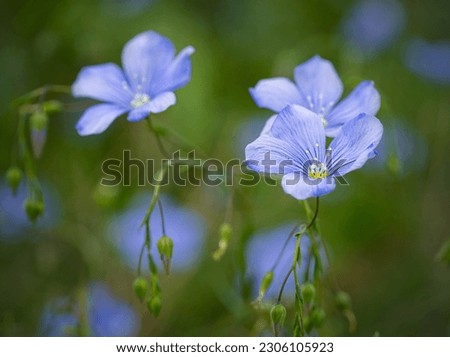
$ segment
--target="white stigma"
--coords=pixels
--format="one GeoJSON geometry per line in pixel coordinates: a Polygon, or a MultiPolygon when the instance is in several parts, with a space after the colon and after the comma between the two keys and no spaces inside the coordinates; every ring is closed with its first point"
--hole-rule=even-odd
{"type": "Polygon", "coordinates": [[[141,107],[141,106],[150,102],[150,96],[144,93],[137,93],[131,102],[131,106],[134,108],[136,108],[141,107]]]}

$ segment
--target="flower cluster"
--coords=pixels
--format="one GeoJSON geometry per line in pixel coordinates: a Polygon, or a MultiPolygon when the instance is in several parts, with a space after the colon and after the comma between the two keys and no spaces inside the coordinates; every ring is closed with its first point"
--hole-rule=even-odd
{"type": "Polygon", "coordinates": [[[362,167],[366,161],[376,155],[375,149],[382,137],[383,127],[379,120],[374,116],[380,107],[380,98],[372,82],[366,81],[359,84],[347,98],[335,105],[342,93],[342,84],[331,63],[316,56],[295,68],[296,85],[284,78],[261,80],[250,92],[257,105],[280,113],[270,118],[260,136],[246,147],[246,159],[248,167],[257,172],[282,175],[282,186],[285,192],[300,200],[324,195],[334,190],[337,179],[349,172],[362,167]],[[326,136],[335,137],[326,149],[326,136]]]}

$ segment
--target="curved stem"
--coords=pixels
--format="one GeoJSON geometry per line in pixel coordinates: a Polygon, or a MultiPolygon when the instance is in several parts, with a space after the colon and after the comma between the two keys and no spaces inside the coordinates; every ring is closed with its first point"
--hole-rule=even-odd
{"type": "Polygon", "coordinates": [[[150,117],[149,116],[146,120],[147,123],[150,130],[155,136],[158,148],[163,156],[167,158],[170,158],[171,155],[169,153],[165,148],[160,136],[159,132],[154,128],[150,117]]]}
{"type": "Polygon", "coordinates": [[[165,236],[166,236],[165,220],[164,215],[162,203],[159,197],[157,202],[160,214],[161,223],[162,227],[162,235],[165,236]]]}

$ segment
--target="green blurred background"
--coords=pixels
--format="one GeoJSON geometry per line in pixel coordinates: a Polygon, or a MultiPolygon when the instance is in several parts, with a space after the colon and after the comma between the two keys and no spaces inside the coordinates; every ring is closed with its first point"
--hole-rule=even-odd
{"type": "MultiPolygon", "coordinates": [[[[270,111],[258,109],[247,92],[259,79],[277,76],[292,77],[294,67],[317,53],[333,62],[343,81],[346,94],[362,79],[373,79],[383,99],[378,116],[385,126],[385,142],[377,161],[348,176],[350,186],[342,186],[321,200],[320,221],[323,239],[331,252],[331,267],[342,289],[350,293],[358,323],[356,336],[450,336],[450,272],[448,264],[437,259],[438,252],[449,236],[449,167],[448,163],[450,102],[449,51],[448,0],[390,2],[386,1],[240,1],[102,0],[3,1],[0,6],[1,46],[0,50],[1,174],[11,165],[11,152],[16,143],[17,116],[8,110],[11,100],[47,83],[71,85],[82,66],[107,62],[120,63],[121,47],[136,34],[152,29],[170,38],[179,50],[188,45],[194,45],[192,81],[177,93],[177,105],[154,117],[157,123],[174,129],[192,143],[218,159],[243,158],[243,142],[253,140],[270,111]],[[441,47],[427,50],[426,44],[442,43],[441,47]],[[382,4],[381,10],[372,4],[382,4]]],[[[135,298],[130,286],[136,273],[125,266],[110,241],[108,225],[136,194],[149,198],[152,187],[138,188],[136,178],[130,187],[100,188],[101,162],[108,158],[121,158],[123,149],[130,149],[134,158],[161,158],[154,141],[143,123],[130,124],[122,117],[101,135],[80,138],[73,127],[86,105],[67,96],[50,96],[68,103],[66,112],[51,117],[47,141],[37,168],[45,190],[54,199],[52,224],[34,226],[15,216],[23,202],[7,201],[4,180],[0,218],[1,231],[18,224],[13,234],[4,234],[0,240],[0,336],[32,336],[41,334],[42,314],[47,302],[64,295],[76,302],[92,281],[103,281],[116,297],[137,311],[135,334],[146,336],[244,336],[260,334],[268,320],[249,304],[255,297],[251,279],[245,278],[245,246],[253,233],[304,217],[300,205],[278,187],[260,185],[240,190],[233,215],[234,236],[229,250],[220,263],[210,258],[219,241],[217,231],[225,216],[227,190],[222,187],[166,187],[163,191],[180,204],[198,212],[205,221],[205,242],[195,266],[161,278],[164,301],[162,314],[155,320],[135,298]]],[[[349,336],[346,320],[329,303],[326,307],[328,318],[318,334],[332,336],[349,336]]]]}

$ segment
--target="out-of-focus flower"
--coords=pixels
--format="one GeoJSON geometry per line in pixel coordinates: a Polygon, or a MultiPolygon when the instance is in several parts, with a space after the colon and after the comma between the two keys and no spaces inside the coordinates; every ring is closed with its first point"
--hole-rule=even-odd
{"type": "MultiPolygon", "coordinates": [[[[276,261],[289,234],[295,225],[293,224],[286,224],[276,228],[259,232],[250,238],[246,253],[247,259],[247,270],[249,278],[255,283],[253,292],[256,297],[258,293],[259,284],[267,272],[271,270],[276,261]]],[[[293,253],[295,249],[295,237],[291,237],[278,264],[274,270],[273,280],[265,295],[269,298],[275,298],[287,273],[291,267],[293,259],[293,253]]],[[[308,259],[311,243],[308,236],[301,237],[301,254],[302,256],[301,267],[299,271],[299,277],[303,281],[304,276],[309,262],[308,259]]],[[[285,287],[286,296],[290,295],[294,292],[295,288],[293,280],[289,279],[285,287]]]]}
{"type": "Polygon", "coordinates": [[[17,242],[17,238],[32,238],[36,235],[24,234],[27,229],[48,229],[56,225],[60,218],[60,207],[56,196],[48,185],[44,185],[44,197],[45,207],[43,215],[34,224],[30,222],[24,208],[24,203],[27,198],[27,191],[24,182],[17,189],[16,194],[12,193],[10,188],[3,182],[0,186],[0,242],[17,242]]]}
{"type": "MultiPolygon", "coordinates": [[[[203,240],[205,232],[205,225],[200,216],[191,210],[179,206],[167,197],[161,197],[166,228],[166,235],[173,239],[174,245],[171,266],[172,271],[180,270],[188,268],[195,264],[200,257],[203,244],[203,240]]],[[[135,270],[137,266],[140,252],[145,239],[145,229],[141,226],[149,201],[141,196],[133,200],[128,209],[113,220],[110,225],[110,234],[117,249],[130,269],[135,270]]],[[[156,247],[156,243],[163,235],[159,209],[155,209],[152,214],[150,221],[150,228],[152,240],[152,253],[154,257],[160,257],[156,247]]],[[[144,253],[143,266],[147,266],[147,260],[146,255],[144,253]]],[[[162,265],[159,259],[154,259],[161,270],[162,265]]]]}
{"type": "Polygon", "coordinates": [[[367,55],[372,55],[387,48],[395,42],[403,31],[406,21],[405,11],[402,5],[398,1],[392,0],[363,0],[358,2],[353,6],[344,20],[343,25],[343,34],[348,41],[359,50],[367,55]]]}
{"type": "Polygon", "coordinates": [[[246,147],[246,162],[249,168],[257,172],[282,175],[282,186],[285,192],[297,199],[302,200],[312,197],[318,197],[329,193],[335,189],[335,179],[363,166],[367,160],[375,156],[375,149],[382,137],[383,127],[378,119],[370,115],[362,114],[344,124],[338,134],[325,150],[326,141],[325,130],[317,114],[297,105],[291,105],[282,110],[275,120],[268,133],[262,135],[246,147]]]}
{"type": "Polygon", "coordinates": [[[399,119],[385,125],[384,135],[377,148],[378,156],[369,163],[368,168],[383,169],[387,168],[394,174],[400,175],[421,170],[425,165],[427,154],[427,145],[425,139],[404,122],[399,119]]]}
{"type": "Polygon", "coordinates": [[[90,66],[83,68],[72,86],[72,92],[75,97],[87,97],[104,102],[93,106],[87,109],[77,124],[77,130],[80,135],[100,134],[120,115],[128,112],[128,120],[132,122],[141,120],[153,113],[163,112],[176,102],[174,91],[188,83],[191,76],[191,66],[190,55],[194,52],[194,48],[190,46],[186,47],[175,58],[175,48],[170,40],[153,31],[147,31],[136,36],[125,45],[122,54],[123,72],[120,67],[112,63],[90,66]]]}
{"type": "Polygon", "coordinates": [[[410,42],[406,51],[404,61],[409,70],[410,70],[417,75],[427,80],[440,84],[449,85],[450,83],[450,40],[432,43],[417,39],[410,42]]]}
{"type": "MultiPolygon", "coordinates": [[[[96,282],[92,284],[89,288],[87,296],[87,311],[83,312],[87,314],[88,329],[92,336],[104,337],[133,336],[138,332],[140,323],[137,314],[130,305],[114,296],[105,284],[96,282]]],[[[59,298],[52,301],[45,307],[41,318],[39,335],[44,336],[71,336],[76,335],[80,329],[80,320],[81,308],[68,298],[59,298]]]]}
{"type": "MultiPolygon", "coordinates": [[[[266,108],[278,113],[288,105],[293,104],[300,105],[318,114],[318,118],[325,128],[325,135],[335,137],[343,124],[361,114],[375,115],[380,107],[380,97],[372,81],[363,81],[343,100],[338,103],[343,91],[343,85],[331,62],[323,59],[319,56],[315,56],[296,67],[294,71],[295,84],[288,79],[282,77],[260,80],[254,88],[250,88],[250,93],[254,101],[259,107],[266,108]]],[[[272,123],[269,118],[265,131],[269,129],[272,123]]]]}

